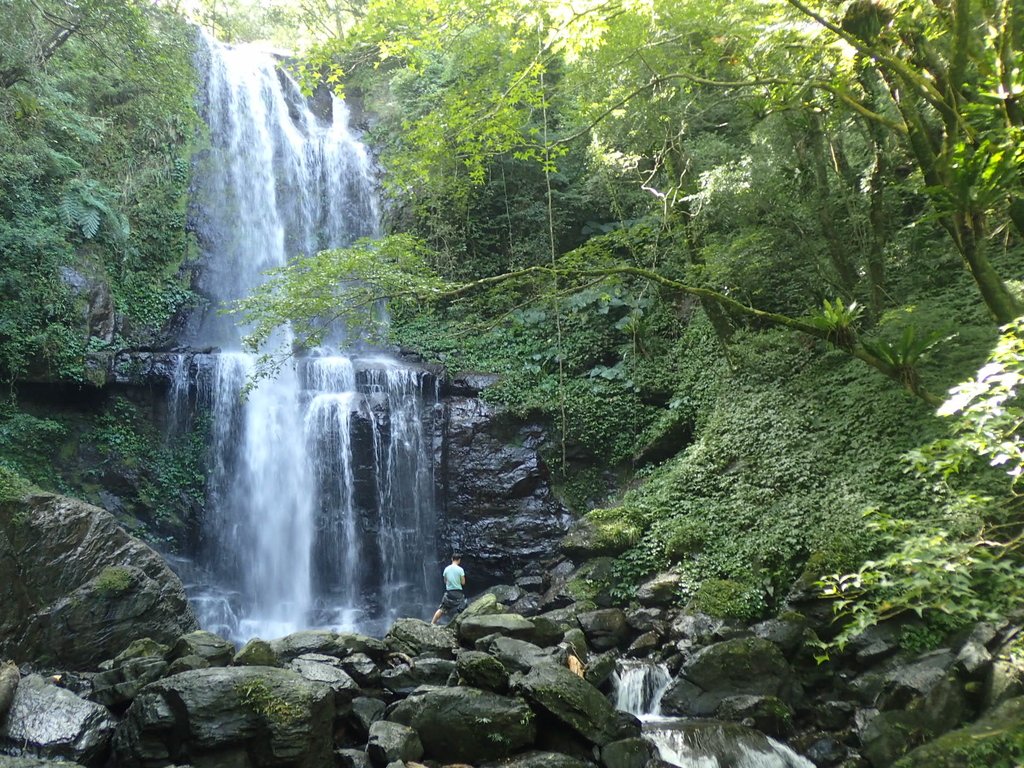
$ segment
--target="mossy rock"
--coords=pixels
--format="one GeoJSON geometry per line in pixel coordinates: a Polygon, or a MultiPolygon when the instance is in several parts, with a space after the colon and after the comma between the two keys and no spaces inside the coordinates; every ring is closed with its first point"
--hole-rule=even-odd
{"type": "Polygon", "coordinates": [[[640,524],[630,519],[629,514],[624,508],[612,508],[592,511],[575,522],[568,534],[561,541],[560,548],[569,558],[588,559],[603,556],[616,556],[624,552],[641,538],[644,530],[640,524]]]}
{"type": "Polygon", "coordinates": [[[131,570],[122,566],[110,566],[101,571],[94,579],[95,590],[102,596],[116,596],[126,593],[133,585],[133,576],[131,570]]]}
{"type": "Polygon", "coordinates": [[[251,638],[235,655],[232,663],[236,666],[254,666],[281,667],[282,663],[268,642],[259,638],[251,638]]]}
{"type": "Polygon", "coordinates": [[[1024,697],[1018,697],[1007,701],[990,713],[969,726],[947,733],[917,748],[895,763],[893,768],[1016,768],[1024,763],[1024,697]]]}

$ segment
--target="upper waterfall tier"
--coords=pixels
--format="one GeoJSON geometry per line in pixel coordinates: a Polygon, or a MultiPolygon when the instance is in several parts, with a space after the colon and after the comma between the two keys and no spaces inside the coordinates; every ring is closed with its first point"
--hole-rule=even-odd
{"type": "Polygon", "coordinates": [[[379,210],[371,160],[363,144],[350,131],[345,103],[331,95],[329,115],[315,115],[308,101],[271,55],[251,46],[225,46],[203,35],[200,53],[200,70],[206,74],[199,108],[209,127],[209,147],[197,160],[191,217],[203,255],[199,289],[212,303],[191,341],[237,349],[240,335],[231,320],[216,313],[227,302],[244,296],[263,281],[264,270],[284,265],[291,257],[349,244],[357,238],[378,233],[379,210]]]}

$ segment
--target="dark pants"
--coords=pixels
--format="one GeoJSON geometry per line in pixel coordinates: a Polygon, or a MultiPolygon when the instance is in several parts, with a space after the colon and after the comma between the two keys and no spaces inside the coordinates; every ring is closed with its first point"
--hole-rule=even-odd
{"type": "Polygon", "coordinates": [[[463,590],[447,590],[442,599],[439,609],[445,615],[452,617],[456,615],[464,609],[466,602],[465,596],[463,590]]]}

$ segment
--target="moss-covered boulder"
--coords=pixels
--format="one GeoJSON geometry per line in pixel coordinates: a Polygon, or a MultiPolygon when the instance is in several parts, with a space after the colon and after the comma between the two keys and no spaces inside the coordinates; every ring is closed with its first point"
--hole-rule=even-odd
{"type": "Polygon", "coordinates": [[[895,763],[894,768],[1016,768],[1024,763],[1024,697],[1018,697],[1005,702],[972,724],[945,734],[934,740],[917,748],[895,763]]]}
{"type": "Polygon", "coordinates": [[[276,653],[268,642],[259,638],[252,638],[236,653],[232,661],[235,666],[257,666],[280,667],[281,663],[276,653]]]}
{"type": "Polygon", "coordinates": [[[172,660],[188,656],[197,656],[206,660],[210,666],[226,666],[230,664],[235,654],[235,648],[233,644],[213,633],[203,630],[199,630],[184,635],[177,640],[172,649],[170,657],[172,660]]]}
{"type": "Polygon", "coordinates": [[[724,641],[703,648],[692,656],[684,665],[677,680],[668,688],[662,701],[662,709],[668,714],[704,717],[713,714],[724,699],[743,695],[776,697],[791,705],[798,701],[802,692],[791,667],[777,646],[761,638],[748,636],[724,641]]]}
{"type": "Polygon", "coordinates": [[[517,614],[508,613],[477,616],[464,619],[459,623],[458,630],[459,637],[462,642],[471,645],[477,640],[489,635],[496,634],[530,641],[535,633],[535,626],[533,622],[517,614]]]}
{"type": "Polygon", "coordinates": [[[232,667],[198,670],[169,677],[148,685],[136,698],[116,732],[114,742],[117,764],[126,768],[182,763],[229,765],[238,768],[328,768],[333,765],[332,723],[334,716],[334,693],[329,686],[307,680],[292,670],[261,667],[232,667]]]}
{"type": "Polygon", "coordinates": [[[458,646],[454,633],[446,627],[436,626],[417,619],[398,619],[385,636],[385,643],[393,650],[415,656],[423,654],[436,656],[442,658],[454,658],[455,650],[458,646]]]}
{"type": "Polygon", "coordinates": [[[578,561],[603,556],[616,556],[624,552],[643,535],[643,531],[640,525],[632,521],[626,511],[618,508],[591,511],[575,522],[560,543],[560,550],[569,557],[578,561]]]}
{"type": "Polygon", "coordinates": [[[508,690],[509,676],[507,671],[502,663],[487,653],[476,651],[464,651],[457,657],[456,668],[460,684],[502,694],[508,690]]]}
{"type": "Polygon", "coordinates": [[[533,744],[536,733],[533,712],[522,698],[501,696],[494,693],[464,686],[427,691],[403,700],[388,715],[389,720],[411,727],[418,733],[424,747],[426,756],[449,763],[458,762],[473,764],[510,755],[533,744]]]}
{"type": "Polygon", "coordinates": [[[61,495],[38,493],[22,498],[0,500],[0,605],[0,656],[85,670],[121,652],[134,640],[145,636],[159,643],[171,643],[182,634],[198,627],[181,583],[158,554],[142,542],[126,533],[107,511],[61,495]]]}
{"type": "Polygon", "coordinates": [[[521,694],[539,712],[543,712],[594,745],[604,746],[618,737],[620,730],[615,710],[606,698],[593,686],[564,667],[553,664],[540,664],[533,667],[529,673],[514,682],[513,689],[521,694]]]}
{"type": "Polygon", "coordinates": [[[378,720],[370,726],[366,752],[374,768],[382,768],[396,761],[406,762],[419,760],[424,755],[424,748],[416,731],[411,728],[395,722],[378,720]]]}
{"type": "Polygon", "coordinates": [[[270,648],[280,663],[287,663],[300,656],[311,653],[339,657],[343,657],[349,653],[348,649],[343,646],[341,637],[338,633],[328,630],[304,630],[270,641],[270,648]]]}

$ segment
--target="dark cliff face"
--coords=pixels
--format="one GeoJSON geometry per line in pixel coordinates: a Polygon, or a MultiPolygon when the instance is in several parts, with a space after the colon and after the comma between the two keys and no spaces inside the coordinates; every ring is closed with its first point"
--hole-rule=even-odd
{"type": "Polygon", "coordinates": [[[457,395],[444,398],[441,403],[438,473],[443,501],[443,529],[448,543],[462,551],[473,576],[483,582],[508,580],[517,569],[554,553],[558,542],[566,533],[570,519],[569,513],[553,494],[549,482],[549,473],[538,452],[544,438],[543,428],[535,424],[523,423],[477,397],[457,395]]]}

